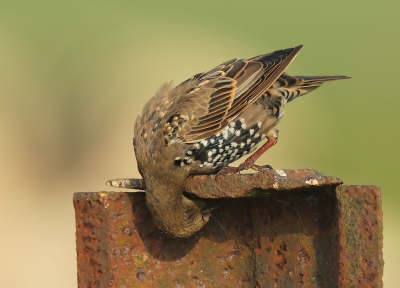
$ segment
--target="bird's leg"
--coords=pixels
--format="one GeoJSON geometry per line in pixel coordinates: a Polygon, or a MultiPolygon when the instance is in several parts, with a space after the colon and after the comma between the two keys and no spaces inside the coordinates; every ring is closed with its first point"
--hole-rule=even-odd
{"type": "Polygon", "coordinates": [[[268,137],[268,141],[265,143],[249,157],[241,164],[237,167],[226,167],[221,170],[218,174],[236,174],[241,172],[239,171],[247,170],[250,168],[255,169],[253,170],[259,171],[267,169],[272,168],[272,167],[268,165],[264,166],[256,165],[254,163],[262,154],[277,143],[278,137],[278,132],[276,129],[273,133],[271,137],[268,137]]]}
{"type": "Polygon", "coordinates": [[[266,151],[277,143],[277,138],[269,138],[267,142],[265,143],[249,157],[241,164],[238,167],[239,172],[243,170],[248,170],[249,168],[253,168],[253,169],[258,171],[262,169],[263,167],[264,166],[255,165],[254,162],[266,151]]]}

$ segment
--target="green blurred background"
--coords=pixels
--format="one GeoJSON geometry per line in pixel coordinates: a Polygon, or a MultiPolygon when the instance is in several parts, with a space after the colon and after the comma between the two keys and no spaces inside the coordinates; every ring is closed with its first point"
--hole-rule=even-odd
{"type": "Polygon", "coordinates": [[[354,77],[349,80],[326,86],[288,105],[285,116],[279,126],[280,136],[279,143],[263,156],[259,163],[269,163],[275,168],[315,168],[328,175],[338,176],[348,184],[374,184],[382,186],[384,215],[384,245],[385,269],[384,280],[387,287],[397,286],[398,280],[400,197],[397,191],[399,152],[400,100],[396,86],[399,69],[399,1],[299,1],[142,1],[0,1],[0,98],[1,156],[0,179],[2,184],[1,195],[0,280],[0,287],[76,287],[75,221],[72,200],[72,192],[107,190],[104,181],[118,177],[138,177],[132,145],[133,125],[144,104],[164,81],[174,80],[176,84],[194,74],[236,57],[248,57],[304,43],[304,48],[287,71],[293,74],[317,75],[342,74],[354,77]]]}

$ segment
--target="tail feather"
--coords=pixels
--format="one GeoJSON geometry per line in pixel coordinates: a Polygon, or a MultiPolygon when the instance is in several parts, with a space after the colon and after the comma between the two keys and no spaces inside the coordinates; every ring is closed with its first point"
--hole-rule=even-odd
{"type": "Polygon", "coordinates": [[[285,97],[286,102],[289,102],[300,96],[302,96],[316,89],[326,82],[330,82],[347,79],[349,79],[352,77],[344,76],[293,76],[285,73],[281,75],[281,76],[268,91],[271,95],[278,94],[285,97]]]}

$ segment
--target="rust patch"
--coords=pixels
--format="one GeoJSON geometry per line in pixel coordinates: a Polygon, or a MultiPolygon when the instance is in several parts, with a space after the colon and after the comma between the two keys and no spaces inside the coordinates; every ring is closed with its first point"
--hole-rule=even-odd
{"type": "Polygon", "coordinates": [[[378,186],[353,186],[342,186],[338,188],[338,207],[339,239],[338,246],[340,258],[339,265],[340,287],[347,287],[352,286],[357,287],[383,287],[382,278],[384,262],[382,252],[383,242],[382,231],[383,233],[381,201],[381,192],[378,186]]]}
{"type": "Polygon", "coordinates": [[[197,176],[187,181],[199,181],[191,191],[197,195],[208,191],[214,193],[210,198],[219,197],[224,189],[239,187],[245,190],[232,192],[230,199],[223,199],[223,206],[214,212],[210,221],[198,234],[186,239],[171,239],[160,233],[154,225],[146,206],[144,193],[109,192],[91,193],[74,193],[74,202],[76,217],[76,234],[79,287],[320,287],[382,287],[383,260],[382,255],[382,214],[379,188],[371,186],[337,186],[340,180],[317,175],[314,169],[280,171],[267,180],[261,180],[263,176],[225,175],[216,181],[210,176],[197,176]],[[278,183],[278,189],[273,188],[274,183],[278,183]],[[283,177],[287,180],[280,180],[276,177],[283,177]],[[306,184],[308,178],[310,185],[306,184]]]}

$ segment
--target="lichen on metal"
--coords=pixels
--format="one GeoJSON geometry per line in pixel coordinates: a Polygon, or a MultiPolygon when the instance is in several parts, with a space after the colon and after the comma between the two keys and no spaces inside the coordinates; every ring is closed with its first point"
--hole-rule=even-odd
{"type": "MultiPolygon", "coordinates": [[[[312,169],[270,171],[249,175],[223,175],[215,179],[214,175],[188,177],[185,190],[203,198],[208,191],[210,201],[221,201],[221,208],[215,211],[211,220],[199,233],[186,239],[171,239],[159,232],[153,224],[145,203],[145,193],[119,192],[74,193],[77,232],[78,287],[382,287],[383,260],[382,255],[382,220],[380,190],[373,186],[345,186],[338,178],[324,176],[312,169]]],[[[135,179],[136,187],[141,183],[135,179]]]]}

